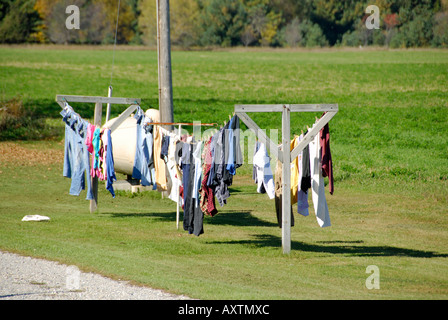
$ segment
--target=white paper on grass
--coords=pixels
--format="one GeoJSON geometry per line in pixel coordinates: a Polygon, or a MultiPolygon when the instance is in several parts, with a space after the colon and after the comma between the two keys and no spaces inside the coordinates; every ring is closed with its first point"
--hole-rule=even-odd
{"type": "Polygon", "coordinates": [[[46,216],[36,215],[27,215],[23,217],[22,221],[46,221],[50,220],[50,218],[46,216]]]}

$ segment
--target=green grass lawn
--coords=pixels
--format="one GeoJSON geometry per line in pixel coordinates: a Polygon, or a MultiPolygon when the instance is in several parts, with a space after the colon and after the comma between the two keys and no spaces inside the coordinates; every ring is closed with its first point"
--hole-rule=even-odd
{"type": "MultiPolygon", "coordinates": [[[[291,255],[282,255],[281,230],[277,225],[273,200],[257,192],[251,177],[252,165],[246,164],[238,170],[228,203],[217,216],[204,218],[204,234],[197,238],[175,228],[176,205],[156,192],[147,192],[134,196],[120,192],[114,200],[104,188],[100,188],[99,213],[91,214],[83,192],[79,198],[68,195],[70,181],[62,176],[62,145],[59,140],[0,143],[0,219],[0,249],[41,257],[76,265],[83,269],[201,299],[446,299],[448,295],[448,196],[448,50],[420,50],[390,51],[386,50],[250,51],[233,50],[214,52],[188,52],[176,51],[172,53],[175,121],[224,122],[233,111],[234,103],[339,103],[339,112],[330,123],[331,141],[335,175],[335,194],[327,196],[332,224],[330,228],[320,229],[313,214],[304,218],[295,213],[291,255]],[[375,264],[380,270],[380,290],[366,288],[366,267],[375,264]],[[25,223],[20,220],[27,214],[42,214],[52,217],[48,223],[25,223]],[[12,145],[22,157],[8,157],[8,151],[12,145]]],[[[54,101],[55,94],[106,95],[110,79],[112,52],[107,50],[44,47],[18,48],[0,47],[0,95],[3,101],[21,95],[25,106],[48,118],[48,122],[60,126],[59,107],[54,101]]],[[[157,55],[155,51],[135,50],[116,51],[113,85],[115,96],[141,98],[143,108],[157,107],[157,55]]],[[[250,114],[261,128],[280,129],[281,115],[250,114]]],[[[291,133],[298,133],[312,123],[318,114],[293,114],[291,133]]],[[[92,118],[92,105],[73,105],[85,118],[92,118]]],[[[115,116],[125,108],[116,105],[112,110],[115,116]]]]}

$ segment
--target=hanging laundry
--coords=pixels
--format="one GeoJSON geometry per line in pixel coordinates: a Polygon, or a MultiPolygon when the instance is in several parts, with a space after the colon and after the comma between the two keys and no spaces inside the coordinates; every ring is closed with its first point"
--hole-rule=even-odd
{"type": "Polygon", "coordinates": [[[328,207],[326,200],[325,194],[324,183],[324,179],[322,175],[320,153],[320,136],[318,133],[313,140],[309,145],[310,159],[311,181],[312,199],[317,220],[320,227],[327,227],[331,225],[328,207]]]}
{"type": "Polygon", "coordinates": [[[233,149],[234,141],[232,126],[232,123],[234,123],[235,118],[231,118],[228,124],[229,129],[226,130],[224,134],[225,134],[224,138],[225,144],[225,158],[226,162],[225,163],[226,167],[225,168],[231,175],[235,175],[234,151],[233,149]]]}
{"type": "Polygon", "coordinates": [[[163,160],[165,164],[165,168],[166,186],[165,190],[162,190],[163,195],[167,197],[169,197],[170,194],[173,186],[173,182],[171,178],[171,174],[169,170],[167,165],[168,161],[168,153],[170,142],[170,136],[165,132],[163,132],[162,137],[160,157],[163,160]]]}
{"type": "Polygon", "coordinates": [[[322,173],[323,177],[328,177],[329,181],[329,190],[330,194],[333,194],[334,190],[333,167],[332,162],[332,158],[330,148],[330,140],[329,127],[328,123],[320,130],[319,139],[320,137],[321,159],[322,173]]]}
{"type": "Polygon", "coordinates": [[[69,192],[70,195],[79,196],[82,190],[85,190],[85,185],[87,180],[87,189],[86,200],[93,200],[94,198],[90,175],[90,165],[89,152],[85,143],[85,137],[87,133],[88,123],[75,113],[69,105],[67,105],[61,112],[65,126],[64,158],[63,171],[63,176],[71,179],[71,184],[69,192]]]}
{"type": "MultiPolygon", "coordinates": [[[[283,166],[281,162],[277,161],[275,172],[275,204],[276,214],[278,225],[281,229],[282,227],[282,198],[283,200],[282,193],[283,188],[282,185],[282,174],[283,166]]],[[[291,205],[291,226],[294,226],[294,217],[292,207],[291,205]]]]}
{"type": "Polygon", "coordinates": [[[184,206],[183,227],[185,231],[189,231],[189,220],[190,208],[189,204],[190,188],[189,190],[190,184],[189,185],[190,177],[190,143],[183,143],[182,146],[181,165],[183,177],[182,183],[183,187],[183,198],[184,206]]]}
{"type": "Polygon", "coordinates": [[[114,165],[113,152],[113,148],[111,134],[111,130],[106,128],[104,133],[105,139],[105,146],[104,144],[105,151],[106,179],[106,188],[111,194],[115,199],[115,193],[113,187],[113,182],[118,180],[117,179],[115,173],[114,165]]]}
{"type": "Polygon", "coordinates": [[[228,189],[227,179],[230,179],[231,177],[227,170],[224,170],[226,165],[225,163],[226,145],[225,141],[226,137],[225,131],[227,130],[229,123],[227,123],[224,128],[220,130],[218,134],[217,143],[215,149],[216,154],[215,163],[215,194],[221,207],[228,202],[226,201],[230,196],[228,189]]]}
{"type": "Polygon", "coordinates": [[[202,176],[201,187],[199,191],[200,195],[200,206],[203,213],[213,217],[218,213],[215,203],[214,190],[210,187],[207,184],[212,165],[212,152],[211,145],[213,137],[210,137],[205,143],[203,152],[202,156],[203,160],[202,171],[203,172],[202,176]]]}
{"type": "Polygon", "coordinates": [[[226,136],[228,139],[228,135],[226,135],[226,131],[230,127],[228,122],[224,127],[220,129],[216,136],[216,142],[214,150],[214,177],[212,177],[212,184],[209,186],[213,186],[215,195],[221,207],[225,205],[230,195],[228,188],[232,183],[233,177],[226,168],[226,150],[228,150],[229,143],[226,143],[226,136]]]}
{"type": "MultiPolygon", "coordinates": [[[[252,178],[256,184],[258,184],[257,175],[257,168],[253,162],[252,163],[252,178]]],[[[259,141],[255,141],[254,146],[254,151],[253,155],[255,155],[257,153],[259,145],[261,145],[257,142],[259,141]]],[[[266,190],[265,192],[264,187],[262,187],[262,189],[258,192],[261,193],[266,193],[266,190]]]]}
{"type": "Polygon", "coordinates": [[[108,143],[107,135],[106,130],[109,130],[107,129],[103,129],[101,135],[101,152],[100,152],[102,156],[101,172],[102,180],[107,180],[107,163],[106,158],[107,154],[106,150],[106,146],[108,143]]]}
{"type": "Polygon", "coordinates": [[[153,130],[154,136],[153,154],[155,173],[155,180],[158,191],[166,191],[167,189],[166,169],[166,165],[165,161],[160,157],[161,153],[163,136],[162,129],[160,126],[155,125],[153,130]]]}
{"type": "Polygon", "coordinates": [[[197,146],[196,143],[190,145],[190,143],[184,143],[182,150],[182,161],[184,189],[184,209],[183,226],[186,231],[197,236],[204,233],[203,226],[203,213],[200,206],[196,206],[193,198],[194,188],[195,167],[194,162],[194,157],[193,153],[197,146]]]}
{"type": "Polygon", "coordinates": [[[257,193],[267,193],[270,199],[274,199],[275,195],[275,187],[274,182],[273,175],[270,164],[270,158],[267,152],[267,150],[264,144],[256,141],[256,152],[253,158],[253,164],[256,171],[257,193]]]}
{"type": "MultiPolygon", "coordinates": [[[[170,179],[172,186],[168,198],[177,203],[178,203],[180,198],[179,191],[182,184],[182,176],[178,173],[180,172],[179,167],[177,162],[176,164],[176,156],[177,148],[179,145],[179,140],[175,139],[170,139],[168,150],[167,165],[167,171],[170,177],[170,179]]],[[[182,206],[182,202],[178,205],[182,206]]]]}
{"type": "Polygon", "coordinates": [[[161,146],[161,150],[160,155],[161,159],[165,160],[165,164],[167,162],[169,145],[170,141],[170,136],[168,135],[163,135],[162,138],[161,146]]]}
{"type": "Polygon", "coordinates": [[[100,170],[100,152],[101,140],[100,138],[101,130],[99,127],[95,127],[94,134],[92,139],[93,153],[92,161],[91,176],[94,177],[101,177],[102,175],[101,171],[100,170]]]}
{"type": "Polygon", "coordinates": [[[193,151],[193,158],[195,169],[194,173],[195,172],[193,179],[193,185],[192,196],[195,201],[195,207],[199,207],[199,191],[201,183],[202,173],[201,159],[202,149],[202,141],[199,141],[196,145],[194,150],[193,151]]]}
{"type": "MultiPolygon", "coordinates": [[[[302,150],[298,156],[298,163],[299,173],[297,187],[297,209],[298,213],[304,216],[309,216],[309,211],[308,196],[307,191],[302,190],[302,186],[301,182],[303,177],[303,170],[304,166],[303,162],[308,160],[307,168],[309,168],[309,151],[307,146],[306,151],[302,150]],[[308,155],[304,161],[304,154],[308,155]]],[[[298,137],[298,142],[303,141],[303,134],[298,137]]],[[[308,175],[309,171],[308,169],[308,175]]]]}
{"type": "MultiPolygon", "coordinates": [[[[300,189],[306,193],[311,186],[311,177],[310,164],[310,160],[309,143],[303,150],[301,153],[302,155],[302,165],[301,165],[299,170],[301,179],[300,177],[299,181],[300,189]]],[[[303,137],[307,134],[307,130],[302,136],[303,137]]]]}
{"type": "Polygon", "coordinates": [[[94,151],[92,141],[95,129],[95,126],[89,123],[88,123],[86,135],[85,143],[90,154],[93,154],[94,151]]]}
{"type": "MultiPolygon", "coordinates": [[[[297,202],[298,198],[298,190],[299,174],[298,157],[296,157],[291,163],[290,167],[291,167],[290,171],[291,173],[290,185],[291,189],[291,204],[295,204],[297,202]]],[[[291,151],[296,147],[299,142],[298,138],[296,135],[291,141],[290,145],[290,149],[291,151]]]]}
{"type": "Polygon", "coordinates": [[[217,140],[218,138],[218,134],[216,133],[211,137],[210,148],[211,156],[210,169],[207,181],[207,186],[209,187],[213,187],[214,190],[215,183],[214,185],[215,171],[215,164],[216,152],[215,152],[217,140]]]}
{"type": "Polygon", "coordinates": [[[132,177],[139,180],[142,186],[148,186],[153,185],[156,189],[155,176],[155,171],[153,157],[153,125],[145,125],[149,122],[153,121],[150,119],[146,118],[145,113],[138,107],[134,117],[136,120],[136,149],[133,166],[132,177]]]}
{"type": "Polygon", "coordinates": [[[241,149],[240,144],[240,125],[238,116],[234,115],[229,122],[228,137],[228,148],[225,150],[228,150],[227,164],[226,168],[231,175],[236,175],[236,169],[240,167],[243,162],[241,149]]]}

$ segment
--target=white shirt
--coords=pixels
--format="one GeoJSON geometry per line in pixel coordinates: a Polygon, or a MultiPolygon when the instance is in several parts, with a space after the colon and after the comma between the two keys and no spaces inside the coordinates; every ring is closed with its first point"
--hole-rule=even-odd
{"type": "Polygon", "coordinates": [[[317,220],[320,227],[326,227],[331,225],[328,207],[326,200],[325,194],[324,183],[324,179],[322,175],[320,163],[321,162],[320,155],[320,143],[319,134],[316,134],[314,140],[310,142],[309,146],[310,158],[311,185],[312,195],[312,199],[314,207],[317,220]]]}
{"type": "Polygon", "coordinates": [[[258,150],[255,154],[253,158],[253,163],[256,169],[257,179],[256,177],[257,185],[257,192],[260,192],[262,185],[271,200],[275,197],[275,187],[274,183],[273,174],[270,165],[270,158],[267,153],[266,146],[260,142],[258,150]]]}

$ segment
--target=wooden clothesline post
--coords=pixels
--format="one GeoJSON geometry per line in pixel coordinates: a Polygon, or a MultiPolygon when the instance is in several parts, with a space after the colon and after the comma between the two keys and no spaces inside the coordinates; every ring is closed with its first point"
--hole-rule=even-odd
{"type": "MultiPolygon", "coordinates": [[[[94,116],[94,121],[93,125],[101,127],[102,123],[102,106],[104,103],[109,104],[116,104],[131,105],[123,113],[122,112],[109,129],[113,132],[122,122],[128,118],[131,113],[137,108],[141,101],[141,99],[129,98],[104,97],[92,96],[59,95],[56,95],[56,102],[63,108],[65,107],[65,103],[72,102],[91,103],[95,103],[94,116]]],[[[94,199],[90,201],[90,212],[92,213],[96,211],[98,207],[98,177],[93,177],[91,181],[92,181],[92,188],[94,199]]]]}
{"type": "Polygon", "coordinates": [[[254,130],[257,137],[267,148],[282,164],[282,246],[284,254],[289,254],[291,249],[291,185],[290,164],[299,154],[314,138],[320,131],[334,116],[338,111],[338,104],[274,104],[272,105],[235,105],[235,113],[250,129],[254,130]],[[326,112],[306,134],[302,141],[291,151],[290,148],[290,112],[326,112]],[[245,112],[282,112],[282,142],[280,146],[273,142],[245,112]]]}

